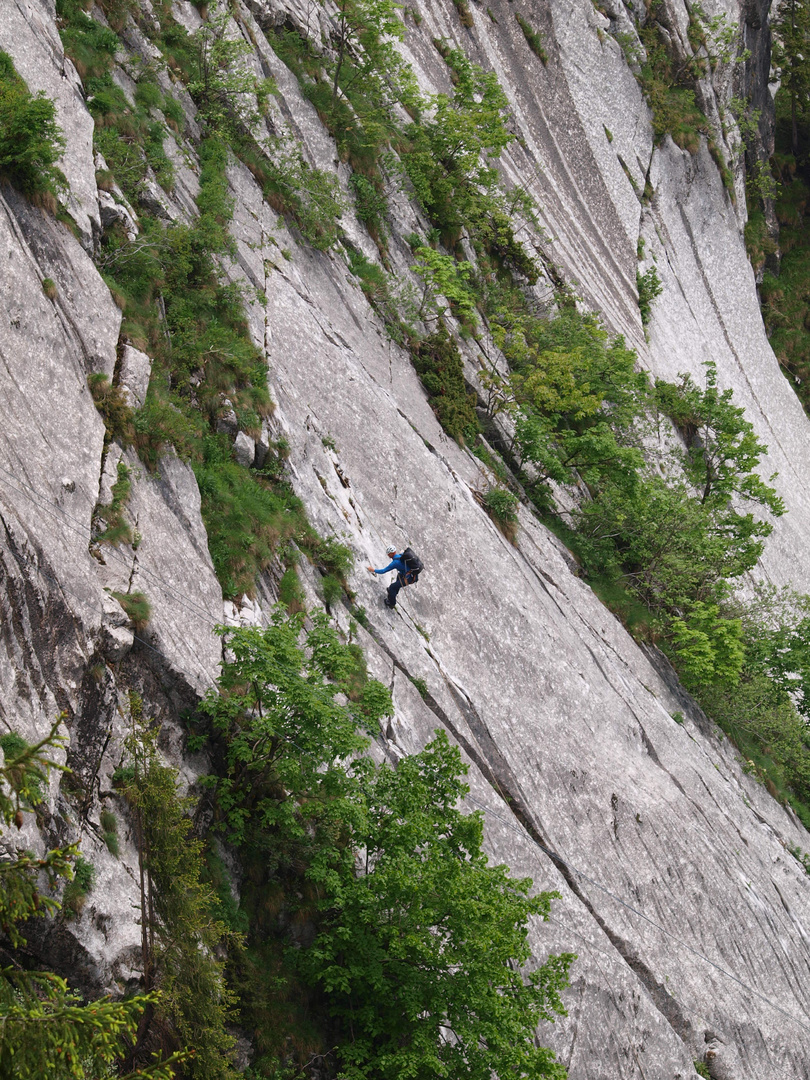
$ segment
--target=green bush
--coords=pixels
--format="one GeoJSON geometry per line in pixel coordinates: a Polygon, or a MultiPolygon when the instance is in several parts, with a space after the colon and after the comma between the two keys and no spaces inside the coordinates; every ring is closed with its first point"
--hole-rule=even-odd
{"type": "Polygon", "coordinates": [[[355,172],[349,179],[355,195],[355,205],[357,216],[366,226],[371,236],[380,243],[384,239],[386,229],[385,220],[388,209],[388,204],[384,189],[379,180],[370,180],[362,174],[355,172]]]}
{"type": "Polygon", "coordinates": [[[137,632],[141,632],[146,626],[151,616],[151,605],[144,593],[138,591],[125,593],[114,591],[110,594],[120,603],[137,632]]]}
{"type": "Polygon", "coordinates": [[[106,434],[105,438],[107,442],[116,438],[126,446],[133,440],[133,413],[120,386],[113,386],[105,373],[94,373],[88,377],[88,383],[94,402],[104,421],[106,434]]]}
{"type": "Polygon", "coordinates": [[[474,20],[467,0],[453,0],[455,6],[460,18],[461,25],[466,28],[474,28],[474,20]]]}
{"type": "Polygon", "coordinates": [[[104,542],[112,544],[125,543],[132,543],[134,538],[131,527],[124,517],[124,510],[131,491],[131,472],[124,462],[120,461],[117,467],[117,478],[111,489],[112,498],[110,504],[96,506],[95,515],[106,523],[106,528],[95,538],[99,542],[104,542]]]}
{"type": "Polygon", "coordinates": [[[340,581],[336,577],[331,574],[327,574],[321,580],[321,587],[324,603],[328,609],[343,596],[343,587],[340,581]]]}
{"type": "Polygon", "coordinates": [[[494,389],[506,406],[517,405],[515,447],[522,462],[534,465],[536,484],[548,479],[565,485],[584,481],[593,493],[609,482],[623,488],[632,487],[644,461],[634,436],[634,425],[645,412],[649,389],[647,377],[636,370],[636,356],[620,336],[612,341],[597,317],[569,309],[548,321],[500,306],[493,310],[494,336],[514,370],[512,376],[494,389]]]}
{"type": "Polygon", "coordinates": [[[695,82],[703,73],[700,61],[694,58],[682,65],[674,57],[657,21],[652,18],[638,31],[648,57],[641,69],[640,81],[652,111],[652,122],[656,140],[661,141],[668,133],[678,146],[692,153],[698,152],[701,134],[711,135],[711,129],[705,116],[696,103],[695,82]]]}
{"type": "Polygon", "coordinates": [[[303,548],[318,565],[341,582],[345,582],[346,578],[351,571],[354,563],[354,556],[351,549],[337,540],[333,537],[322,538],[313,531],[309,531],[300,541],[303,548]]]}
{"type": "Polygon", "coordinates": [[[62,908],[69,918],[77,917],[81,912],[87,897],[94,885],[96,873],[92,864],[79,855],[76,859],[73,870],[73,877],[65,887],[62,900],[62,908]]]}
{"type": "Polygon", "coordinates": [[[295,567],[289,567],[282,576],[279,583],[279,598],[289,614],[304,610],[305,594],[295,567]]]}
{"type": "Polygon", "coordinates": [[[65,186],[64,176],[56,165],[65,147],[63,135],[55,119],[55,108],[42,91],[33,96],[15,70],[11,57],[0,50],[0,180],[5,179],[27,197],[38,201],[53,211],[56,207],[55,197],[65,186]]]}
{"type": "Polygon", "coordinates": [[[476,395],[467,389],[463,374],[462,360],[458,347],[443,324],[428,337],[414,344],[411,351],[413,364],[427,392],[429,401],[443,429],[453,438],[459,441],[474,441],[480,429],[475,409],[476,395]]]}
{"type": "Polygon", "coordinates": [[[358,624],[368,631],[370,630],[370,624],[366,608],[362,606],[356,606],[352,608],[352,615],[358,624]]]}
{"type": "MultiPolygon", "coordinates": [[[[31,970],[30,964],[20,964],[11,950],[28,951],[22,931],[27,920],[50,918],[60,909],[53,895],[59,882],[67,880],[70,888],[74,860],[77,877],[90,884],[75,845],[66,845],[47,851],[41,858],[19,849],[15,837],[25,818],[11,791],[29,788],[35,779],[45,780],[50,769],[59,768],[47,755],[57,749],[62,741],[57,735],[61,716],[49,733],[13,764],[0,765],[0,832],[6,852],[0,864],[0,914],[7,960],[0,972],[0,999],[3,1003],[3,1032],[0,1044],[0,1074],[20,1080],[39,1080],[43,1077],[110,1076],[134,1042],[141,1018],[154,1001],[151,995],[138,995],[122,1001],[92,1000],[83,1005],[62,978],[52,972],[31,970]]],[[[179,1053],[143,1066],[143,1080],[169,1080],[180,1060],[188,1055],[179,1053]]]]}
{"type": "Polygon", "coordinates": [[[410,680],[423,699],[427,699],[429,695],[429,689],[426,681],[422,677],[411,676],[410,680]]]}
{"type": "Polygon", "coordinates": [[[118,825],[116,816],[112,811],[106,810],[102,810],[100,816],[100,822],[104,840],[107,847],[111,854],[117,858],[120,853],[120,849],[118,833],[118,825]]]}
{"type": "Polygon", "coordinates": [[[115,33],[87,14],[79,0],[57,0],[56,8],[60,23],[60,34],[65,51],[73,62],[82,80],[93,80],[107,75],[113,62],[119,42],[115,33]]]}
{"type": "Polygon", "coordinates": [[[516,13],[515,17],[532,52],[541,60],[544,65],[547,64],[548,58],[541,35],[531,27],[527,20],[518,13],[516,13]]]}
{"type": "Polygon", "coordinates": [[[641,317],[642,325],[646,327],[650,321],[652,302],[661,294],[663,287],[655,266],[650,266],[646,272],[637,271],[636,276],[638,295],[638,304],[641,317]]]}
{"type": "Polygon", "coordinates": [[[468,1078],[511,1074],[562,1079],[565,1074],[552,1052],[536,1045],[537,1023],[565,1013],[560,994],[566,985],[572,954],[554,956],[527,975],[520,971],[530,954],[525,936],[530,915],[548,920],[553,892],[529,897],[530,879],[513,880],[505,866],[490,866],[482,851],[483,825],[479,815],[465,815],[455,808],[465,788],[459,751],[440,733],[420,754],[402,760],[395,771],[385,765],[366,776],[360,786],[369,814],[353,830],[353,841],[365,854],[365,872],[357,874],[347,858],[337,867],[314,863],[308,875],[323,890],[318,931],[311,948],[290,953],[305,977],[323,990],[329,1011],[343,1036],[337,1048],[341,1071],[348,1075],[399,1076],[410,1070],[417,1075],[468,1078]],[[455,1033],[451,1041],[442,1034],[448,1028],[455,1033]]]}
{"type": "Polygon", "coordinates": [[[482,497],[482,503],[484,508],[500,530],[509,541],[514,543],[517,534],[518,524],[517,508],[519,504],[518,498],[511,492],[504,488],[490,488],[482,497]]]}
{"type": "Polygon", "coordinates": [[[180,795],[178,771],[162,764],[157,749],[157,730],[143,718],[141,700],[131,694],[133,730],[126,742],[129,770],[124,792],[134,817],[142,884],[140,917],[145,928],[143,964],[150,983],[160,987],[160,999],[145,1020],[141,1037],[151,1030],[151,1037],[193,1049],[182,1073],[190,1080],[237,1080],[231,1060],[235,1039],[228,1029],[235,997],[224,979],[224,953],[229,949],[238,957],[241,941],[222,921],[226,910],[214,881],[223,875],[213,858],[206,867],[203,842],[196,837],[192,817],[194,800],[180,795]]]}
{"type": "Polygon", "coordinates": [[[31,809],[42,803],[45,797],[47,779],[46,772],[34,762],[29,761],[31,747],[17,732],[8,732],[0,736],[0,747],[5,759],[4,775],[19,802],[26,808],[31,809]]]}
{"type": "Polygon", "coordinates": [[[276,551],[281,545],[298,536],[306,525],[302,505],[284,489],[278,489],[253,471],[245,469],[234,461],[229,443],[223,436],[207,435],[203,441],[203,460],[193,465],[201,495],[202,511],[208,534],[208,543],[215,570],[226,597],[234,598],[253,591],[257,575],[269,565],[276,551]]]}

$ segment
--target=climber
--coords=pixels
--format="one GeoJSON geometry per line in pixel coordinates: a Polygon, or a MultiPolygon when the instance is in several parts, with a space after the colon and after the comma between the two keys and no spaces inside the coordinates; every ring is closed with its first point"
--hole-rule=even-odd
{"type": "Polygon", "coordinates": [[[397,575],[394,581],[389,585],[384,603],[388,607],[393,609],[396,605],[396,597],[403,586],[413,584],[417,581],[420,571],[424,568],[421,561],[410,548],[406,547],[402,553],[398,554],[395,547],[389,545],[385,550],[391,561],[387,567],[380,569],[375,569],[369,565],[367,568],[369,572],[376,575],[383,574],[393,570],[397,571],[397,575]]]}

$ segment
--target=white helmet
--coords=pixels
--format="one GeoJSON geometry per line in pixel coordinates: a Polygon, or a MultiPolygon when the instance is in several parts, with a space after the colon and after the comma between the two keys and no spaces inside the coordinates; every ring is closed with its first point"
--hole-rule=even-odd
{"type": "Polygon", "coordinates": [[[386,554],[391,555],[396,554],[397,550],[395,546],[389,544],[386,548],[386,554]]]}

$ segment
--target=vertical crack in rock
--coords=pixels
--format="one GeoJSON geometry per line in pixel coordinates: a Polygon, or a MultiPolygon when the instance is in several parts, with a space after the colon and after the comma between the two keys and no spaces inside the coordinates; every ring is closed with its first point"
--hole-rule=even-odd
{"type": "MultiPolygon", "coordinates": [[[[498,748],[481,716],[463,690],[439,667],[449,691],[476,740],[477,747],[464,735],[429,691],[423,695],[423,700],[461,747],[535,844],[554,863],[571,891],[593,918],[613,946],[647,991],[652,1002],[679,1038],[687,1042],[692,1032],[692,1026],[679,1004],[624,938],[612,930],[583,891],[578,880],[579,874],[555,851],[535,823],[535,817],[510,766],[498,748]]],[[[371,636],[398,669],[410,680],[412,675],[390,648],[371,630],[371,636]]],[[[661,766],[656,754],[654,760],[661,766]]]]}

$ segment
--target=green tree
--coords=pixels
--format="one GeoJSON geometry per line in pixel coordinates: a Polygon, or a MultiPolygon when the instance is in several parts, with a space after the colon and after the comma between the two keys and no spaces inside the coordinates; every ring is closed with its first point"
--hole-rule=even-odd
{"type": "Polygon", "coordinates": [[[187,86],[209,131],[224,136],[229,132],[249,135],[264,113],[267,99],[274,86],[272,80],[262,80],[257,77],[249,59],[253,49],[240,37],[234,37],[229,33],[232,15],[226,4],[216,3],[214,10],[193,37],[195,48],[193,74],[187,86]]]}
{"type": "Polygon", "coordinates": [[[425,320],[441,318],[448,309],[439,307],[438,298],[443,297],[464,321],[474,321],[475,315],[474,296],[468,283],[474,267],[466,261],[460,262],[448,255],[427,246],[420,246],[414,251],[415,259],[412,269],[424,282],[423,295],[417,314],[425,320]]]}
{"type": "Polygon", "coordinates": [[[749,539],[758,559],[762,547],[757,538],[768,536],[773,529],[770,523],[754,519],[752,513],[742,514],[734,509],[733,501],[738,499],[767,509],[774,517],[785,513],[784,504],[773,487],[763,481],[756,470],[767,448],[756,436],[752,424],[744,418],[744,409],[733,404],[733,390],[719,391],[715,364],[709,360],[706,365],[705,388],[700,388],[688,374],[681,374],[677,385],[656,379],[655,393],[659,408],[670,417],[682,433],[687,448],[679,459],[685,475],[698,492],[701,503],[717,512],[723,525],[744,546],[749,539]]]}
{"type": "Polygon", "coordinates": [[[798,158],[800,149],[799,126],[807,123],[807,112],[810,101],[810,3],[806,0],[785,0],[777,9],[771,21],[773,37],[772,64],[781,83],[780,90],[788,95],[790,102],[791,130],[791,145],[794,158],[798,158]]]}
{"type": "Polygon", "coordinates": [[[377,766],[364,754],[369,742],[357,729],[373,727],[392,709],[388,690],[363,676],[356,647],[342,643],[324,616],[316,616],[308,633],[303,634],[303,615],[287,617],[278,611],[267,629],[240,628],[224,631],[228,650],[218,691],[207,696],[201,714],[223,759],[221,773],[212,779],[223,824],[246,858],[254,891],[249,902],[262,921],[261,941],[251,942],[254,957],[274,939],[287,943],[288,978],[259,984],[254,959],[245,967],[252,997],[246,1013],[265,1015],[269,997],[299,992],[288,985],[294,974],[312,987],[315,1001],[328,1010],[342,1078],[465,1076],[489,1080],[491,1075],[564,1078],[550,1051],[535,1046],[537,1022],[563,1012],[561,998],[572,956],[553,957],[533,972],[522,970],[529,957],[527,930],[530,919],[547,919],[553,894],[530,895],[531,881],[511,879],[503,866],[490,867],[482,851],[482,819],[455,808],[466,791],[459,752],[441,735],[421,754],[405,760],[395,770],[377,766]],[[281,905],[284,913],[275,924],[267,916],[281,905]]]}
{"type": "Polygon", "coordinates": [[[806,825],[810,825],[810,738],[806,721],[810,708],[810,650],[808,646],[810,597],[800,595],[787,588],[777,590],[770,586],[760,585],[753,600],[726,605],[725,615],[736,619],[742,629],[740,640],[744,655],[738,680],[732,684],[723,680],[699,678],[688,680],[687,684],[703,708],[733,739],[746,760],[746,768],[768,784],[770,792],[783,800],[790,800],[806,825]]]}
{"type": "Polygon", "coordinates": [[[507,383],[517,407],[515,446],[522,461],[534,466],[542,480],[548,478],[562,484],[575,484],[581,479],[594,490],[607,480],[623,487],[632,486],[643,463],[634,430],[646,403],[647,377],[635,370],[636,357],[620,337],[611,340],[597,318],[569,310],[551,321],[520,319],[499,327],[492,333],[514,370],[507,383]]]}
{"type": "Polygon", "coordinates": [[[239,936],[230,934],[221,918],[220,905],[213,889],[203,880],[204,844],[194,834],[191,815],[196,807],[196,799],[179,795],[178,771],[162,763],[157,748],[158,731],[142,718],[141,700],[134,693],[130,699],[133,729],[126,743],[128,759],[120,774],[124,793],[132,808],[139,854],[143,970],[146,987],[160,990],[160,1005],[149,1009],[140,1028],[137,1053],[168,1029],[171,1041],[195,1050],[184,1071],[193,1080],[226,1080],[237,1075],[230,1061],[235,1040],[227,1029],[235,1000],[224,979],[224,962],[219,958],[226,946],[239,949],[239,936]]]}
{"type": "MultiPolygon", "coordinates": [[[[30,970],[17,962],[12,951],[26,945],[19,924],[30,918],[52,916],[60,907],[52,894],[61,880],[71,881],[78,850],[76,844],[52,850],[40,857],[18,849],[12,855],[8,827],[22,828],[24,812],[31,810],[41,801],[49,770],[59,767],[47,756],[60,745],[59,720],[42,740],[30,746],[14,734],[3,736],[4,765],[0,766],[0,831],[7,854],[0,862],[0,923],[4,964],[0,969],[0,1074],[20,1080],[41,1080],[45,1075],[56,1080],[91,1080],[111,1074],[111,1069],[126,1055],[144,1011],[154,1006],[156,995],[139,995],[121,1002],[102,1000],[82,1004],[63,979],[52,972],[30,970]]],[[[145,1080],[172,1080],[175,1065],[187,1056],[178,1052],[161,1062],[142,1066],[137,1075],[145,1080]]],[[[134,1080],[136,1073],[128,1073],[120,1080],[134,1080]]]]}
{"type": "Polygon", "coordinates": [[[508,102],[494,72],[486,72],[458,50],[450,50],[444,58],[454,73],[455,88],[452,95],[437,94],[424,102],[422,112],[426,118],[408,126],[404,132],[411,143],[400,162],[429,218],[455,243],[465,229],[474,235],[493,211],[502,211],[507,200],[498,189],[499,176],[495,164],[501,153],[514,137],[507,125],[508,102]]]}
{"type": "Polygon", "coordinates": [[[582,504],[575,516],[580,552],[588,572],[597,578],[622,582],[648,609],[664,644],[668,643],[685,675],[734,679],[740,668],[742,657],[738,644],[741,631],[736,621],[722,618],[719,609],[730,593],[730,581],[755,565],[761,546],[727,532],[723,518],[699,502],[684,483],[668,482],[657,475],[641,478],[630,490],[610,483],[595,498],[582,504]]]}
{"type": "Polygon", "coordinates": [[[404,37],[404,27],[399,14],[400,6],[391,0],[337,0],[335,27],[336,56],[332,72],[332,102],[334,108],[340,92],[355,101],[355,89],[360,90],[367,105],[362,119],[369,122],[368,107],[373,101],[375,113],[396,102],[415,105],[419,97],[413,74],[394,44],[404,37]]]}
{"type": "Polygon", "coordinates": [[[340,1075],[348,1080],[410,1076],[419,1080],[443,1077],[489,1080],[493,1076],[565,1078],[566,1073],[551,1051],[536,1045],[537,1024],[566,1013],[559,995],[567,985],[572,954],[555,955],[528,973],[523,969],[530,956],[526,929],[531,918],[548,919],[554,892],[530,896],[531,879],[512,879],[505,866],[490,866],[481,849],[483,834],[481,814],[464,815],[456,804],[467,793],[459,751],[441,734],[420,754],[404,759],[395,770],[384,765],[360,782],[366,810],[352,833],[352,847],[361,857],[361,866],[315,861],[308,874],[322,889],[320,930],[311,948],[296,954],[298,966],[326,992],[330,1012],[340,1023],[346,1039],[339,1048],[340,1075]]]}
{"type": "Polygon", "coordinates": [[[390,693],[374,679],[353,686],[358,664],[356,651],[342,644],[323,613],[312,615],[312,627],[301,642],[305,612],[289,616],[277,609],[267,629],[245,628],[224,630],[224,642],[234,657],[223,669],[218,689],[207,694],[200,710],[226,742],[226,768],[213,781],[228,837],[237,844],[249,844],[283,862],[292,850],[296,859],[312,843],[320,843],[318,828],[322,827],[331,839],[334,820],[353,789],[346,763],[369,747],[366,732],[391,710],[390,693]],[[345,705],[336,700],[339,693],[350,693],[345,705]]]}

